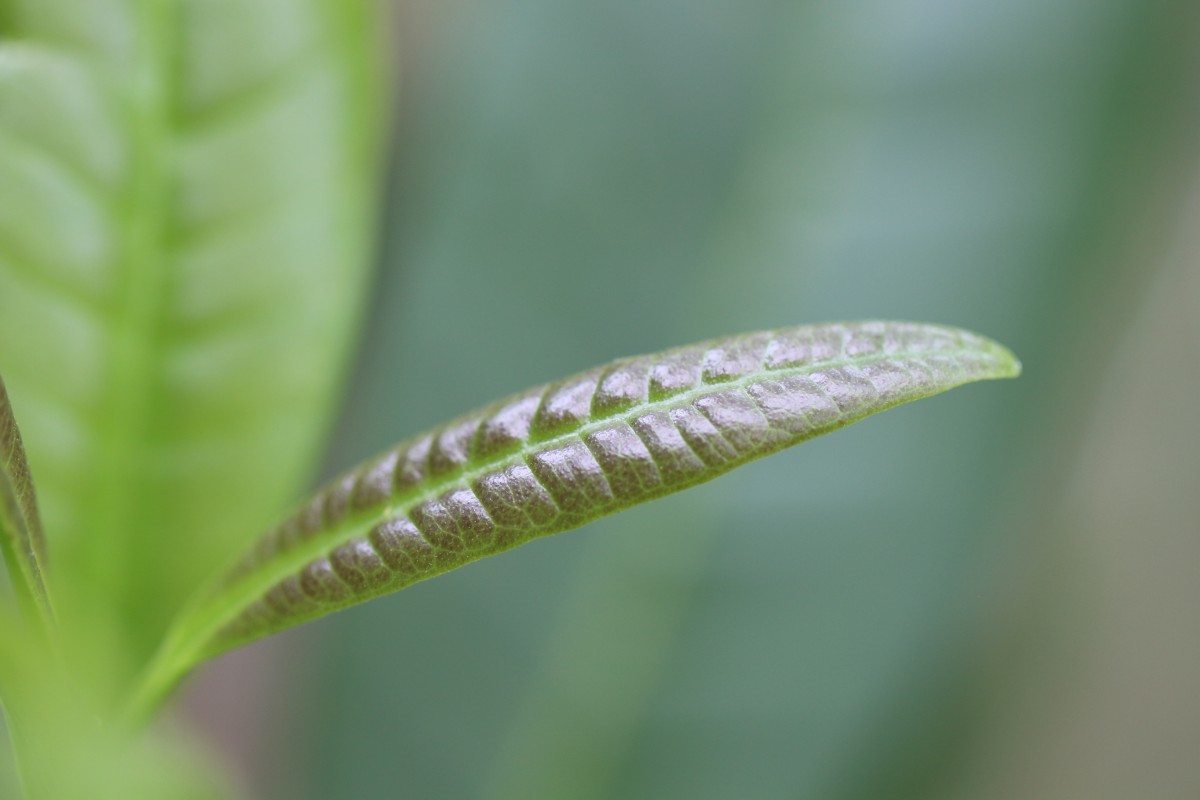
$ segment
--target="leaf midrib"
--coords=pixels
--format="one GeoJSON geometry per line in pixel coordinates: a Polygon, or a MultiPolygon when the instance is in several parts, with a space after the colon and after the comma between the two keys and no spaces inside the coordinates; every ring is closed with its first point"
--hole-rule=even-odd
{"type": "Polygon", "coordinates": [[[172,121],[178,57],[173,34],[176,11],[170,3],[140,2],[136,9],[140,48],[132,74],[130,111],[132,118],[133,183],[120,220],[126,225],[121,254],[121,292],[112,342],[110,380],[101,450],[109,457],[98,473],[93,503],[95,525],[87,538],[98,591],[119,614],[136,576],[128,574],[137,562],[126,556],[136,548],[138,500],[148,488],[144,483],[149,433],[158,407],[164,352],[163,337],[170,286],[169,249],[174,126],[172,121]]]}
{"type": "MultiPolygon", "coordinates": [[[[758,368],[737,379],[711,383],[701,382],[697,387],[669,397],[637,404],[620,412],[599,418],[593,417],[574,429],[540,441],[525,441],[513,451],[482,459],[478,464],[431,478],[398,492],[376,508],[351,513],[339,524],[302,541],[292,550],[278,553],[251,573],[209,595],[195,611],[180,619],[175,635],[169,636],[164,650],[184,654],[203,652],[214,635],[250,604],[259,599],[278,582],[294,574],[309,562],[336,547],[362,535],[397,512],[436,498],[455,486],[472,484],[476,479],[513,465],[524,464],[529,453],[553,448],[585,436],[605,426],[620,422],[628,423],[650,410],[665,410],[692,403],[700,397],[718,392],[744,389],[755,382],[811,374],[824,370],[865,365],[876,362],[938,355],[952,358],[979,353],[977,348],[961,343],[959,347],[874,353],[859,356],[838,358],[782,369],[758,368]]],[[[878,410],[884,410],[889,404],[881,404],[878,410]]]]}

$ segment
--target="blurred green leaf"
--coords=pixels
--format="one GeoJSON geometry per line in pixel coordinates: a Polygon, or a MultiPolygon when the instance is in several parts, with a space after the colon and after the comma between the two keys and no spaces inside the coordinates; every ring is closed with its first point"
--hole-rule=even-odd
{"type": "Polygon", "coordinates": [[[0,739],[17,757],[16,762],[0,762],[0,790],[9,790],[3,796],[31,800],[126,800],[130,798],[165,800],[233,800],[243,795],[217,768],[212,757],[195,739],[166,724],[159,724],[145,732],[134,733],[107,725],[101,718],[102,710],[88,696],[77,691],[77,685],[38,639],[30,639],[4,615],[0,615],[0,692],[4,699],[6,735],[0,739]]]}
{"type": "Polygon", "coordinates": [[[118,676],[147,655],[184,596],[282,510],[307,478],[337,391],[364,281],[378,159],[374,49],[367,44],[375,25],[369,0],[190,0],[186,2],[7,0],[0,52],[0,362],[22,425],[57,571],[69,593],[69,616],[80,638],[120,630],[116,639],[79,645],[99,658],[116,655],[118,676]]]}

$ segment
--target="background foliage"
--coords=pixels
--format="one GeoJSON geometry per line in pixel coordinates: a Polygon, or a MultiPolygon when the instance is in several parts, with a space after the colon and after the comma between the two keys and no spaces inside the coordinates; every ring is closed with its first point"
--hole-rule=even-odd
{"type": "MultiPolygon", "coordinates": [[[[735,331],[841,318],[911,318],[963,325],[1008,343],[1026,362],[1021,381],[960,390],[741,470],[725,480],[480,564],[225,658],[193,684],[183,708],[261,797],[753,798],[1192,798],[1200,791],[1200,635],[1195,622],[1200,431],[1194,420],[1200,312],[1197,5],[1190,0],[853,0],[452,0],[399,6],[400,85],[383,250],[366,345],[326,470],[331,473],[482,401],[610,359],[735,331]]],[[[55,82],[177,67],[187,103],[167,110],[152,79],[130,103],[135,135],[154,139],[170,120],[195,203],[155,204],[155,193],[124,185],[102,84],[54,110],[76,113],[43,137],[8,131],[0,146],[0,249],[60,269],[30,273],[81,308],[104,311],[108,287],[88,282],[106,230],[86,226],[56,238],[66,210],[88,221],[90,202],[171,212],[166,254],[184,263],[241,230],[221,224],[265,200],[290,221],[247,249],[215,247],[215,300],[248,301],[255,329],[325,363],[272,362],[312,390],[285,393],[315,419],[331,400],[320,386],[346,341],[314,320],[273,314],[272,267],[301,262],[309,278],[283,286],[316,306],[336,286],[335,316],[349,317],[366,211],[321,184],[360,196],[369,179],[369,122],[337,113],[337,102],[364,98],[370,49],[358,3],[192,2],[176,56],[127,35],[173,4],[136,0],[0,0],[0,31],[51,30],[51,56],[82,49],[84,62],[40,72],[46,85],[0,81],[0,103],[56,98],[55,82]],[[289,145],[243,162],[248,184],[272,190],[259,198],[209,168],[274,130],[289,145]],[[72,152],[90,193],[77,204],[36,155],[72,152]],[[258,105],[225,81],[296,62],[258,105]],[[344,138],[349,161],[327,164],[303,147],[325,135],[344,138]],[[269,122],[246,140],[227,136],[257,111],[269,122]],[[203,19],[253,8],[236,31],[203,19]],[[339,9],[334,25],[299,9],[339,9]]],[[[262,459],[155,461],[154,415],[139,431],[137,408],[109,409],[90,372],[54,368],[105,340],[36,303],[38,280],[0,294],[0,343],[25,436],[49,453],[76,417],[92,416],[146,435],[117,461],[42,458],[48,504],[83,484],[93,526],[130,530],[144,563],[135,580],[176,589],[158,560],[205,572],[221,542],[192,537],[203,558],[178,560],[155,534],[173,487],[137,505],[111,499],[134,476],[171,479],[163,464],[208,469],[231,497],[276,495],[315,449],[318,429],[301,423],[262,459]],[[42,325],[61,334],[38,349],[21,343],[42,325]]],[[[50,675],[29,678],[30,705],[47,697],[81,740],[60,744],[97,762],[41,765],[61,778],[121,796],[214,796],[221,781],[186,734],[165,730],[138,751],[103,745],[50,675]]],[[[168,609],[140,607],[139,589],[79,544],[60,567],[129,612],[95,624],[96,655],[147,651],[168,609]]],[[[185,350],[211,329],[144,319],[104,357],[128,365],[147,331],[185,350]]],[[[216,357],[199,361],[249,386],[247,402],[281,385],[216,357]]],[[[215,420],[200,417],[171,428],[205,445],[215,420]]],[[[254,518],[265,510],[233,502],[204,512],[254,518]]],[[[140,260],[119,283],[141,298],[140,260]]],[[[120,247],[141,242],[138,226],[116,227],[120,247]]],[[[0,762],[0,795],[11,791],[11,768],[0,762]]],[[[0,61],[2,80],[28,64],[0,61]]]]}
{"type": "Polygon", "coordinates": [[[612,357],[735,330],[813,320],[879,316],[961,323],[1011,344],[1027,365],[1023,379],[925,402],[753,466],[720,482],[414,588],[220,664],[198,690],[209,726],[230,737],[246,720],[211,707],[217,686],[230,706],[268,686],[266,744],[250,747],[253,776],[275,796],[526,797],[1192,797],[1200,786],[1192,753],[1200,743],[1200,637],[1187,609],[1196,607],[1195,442],[1186,398],[1197,389],[1196,131],[1196,4],[1179,0],[1032,0],[1000,4],[907,0],[879,2],[463,0],[401,9],[404,68],[385,253],[367,345],[330,469],[497,395],[612,357]]]}

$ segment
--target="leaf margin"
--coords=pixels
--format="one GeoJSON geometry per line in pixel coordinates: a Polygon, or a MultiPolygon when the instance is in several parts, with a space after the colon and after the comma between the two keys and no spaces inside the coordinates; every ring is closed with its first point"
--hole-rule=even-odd
{"type": "MultiPolygon", "coordinates": [[[[801,326],[722,337],[653,354],[626,358],[504,398],[405,441],[325,485],[293,515],[260,538],[252,548],[182,611],[139,683],[127,709],[126,721],[143,720],[194,666],[221,653],[325,615],[404,588],[415,583],[541,537],[570,530],[625,509],[706,482],[744,464],[915,399],[927,397],[970,382],[1019,376],[1022,367],[1011,351],[992,340],[959,328],[919,323],[874,320],[801,326]],[[568,523],[550,528],[531,526],[532,531],[518,539],[467,551],[461,560],[420,570],[399,585],[363,592],[335,605],[301,612],[271,628],[228,636],[227,628],[264,604],[264,592],[278,586],[278,575],[291,576],[315,562],[314,555],[364,540],[368,532],[449,494],[457,485],[476,486],[472,478],[495,474],[516,458],[527,463],[532,454],[552,451],[558,443],[620,421],[628,422],[634,415],[679,408],[724,392],[794,373],[815,374],[821,370],[954,355],[965,357],[950,379],[886,398],[873,386],[879,402],[858,412],[847,412],[831,424],[813,425],[804,432],[740,454],[718,467],[706,463],[698,476],[576,515],[560,514],[568,523]],[[574,383],[640,361],[664,361],[684,353],[699,354],[704,364],[711,354],[737,348],[753,340],[764,346],[757,364],[739,375],[708,378],[707,367],[696,385],[685,391],[667,394],[597,418],[594,407],[598,377],[593,382],[586,423],[547,436],[529,430],[521,443],[477,467],[454,469],[440,476],[422,476],[416,488],[406,494],[394,490],[370,509],[346,516],[357,483],[375,467],[390,460],[393,474],[403,453],[464,425],[474,425],[469,441],[473,447],[485,422],[502,410],[535,396],[540,397],[534,416],[540,414],[548,396],[574,383]],[[789,367],[770,369],[763,362],[767,348],[789,336],[816,336],[834,331],[841,332],[842,358],[809,360],[789,367]],[[886,341],[898,331],[955,340],[958,349],[887,350],[886,341]],[[289,567],[272,567],[279,543],[297,545],[293,526],[315,517],[315,529],[302,533],[297,548],[282,559],[289,567]],[[855,333],[878,336],[881,350],[858,356],[845,355],[855,333]],[[341,516],[325,526],[328,505],[339,505],[341,516]]],[[[596,462],[607,482],[612,477],[596,462]]]]}
{"type": "Polygon", "coordinates": [[[19,427],[2,376],[0,376],[0,549],[17,599],[27,620],[48,632],[54,628],[54,610],[46,569],[48,558],[38,507],[33,477],[30,471],[19,427]]]}

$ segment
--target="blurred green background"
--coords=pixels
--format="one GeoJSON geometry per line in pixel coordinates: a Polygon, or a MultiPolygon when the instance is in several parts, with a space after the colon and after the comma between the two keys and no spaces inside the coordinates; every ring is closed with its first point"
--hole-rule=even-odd
{"type": "Polygon", "coordinates": [[[1194,412],[1200,381],[1200,5],[1192,0],[858,0],[432,0],[398,8],[400,81],[381,266],[363,351],[327,469],[331,474],[439,421],[499,396],[609,360],[731,332],[828,320],[880,317],[959,324],[1009,344],[1026,363],[1021,380],[966,388],[889,414],[741,470],[723,480],[470,567],[221,660],[194,685],[186,704],[264,798],[421,798],[1194,798],[1200,795],[1200,429],[1194,412]]]}

